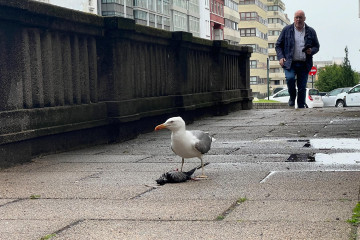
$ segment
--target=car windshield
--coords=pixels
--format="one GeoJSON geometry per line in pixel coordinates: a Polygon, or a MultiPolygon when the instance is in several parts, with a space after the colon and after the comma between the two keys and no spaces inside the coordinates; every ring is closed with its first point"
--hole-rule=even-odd
{"type": "Polygon", "coordinates": [[[335,89],[331,91],[330,91],[328,95],[331,96],[335,96],[340,93],[341,93],[343,89],[341,88],[337,88],[339,89],[335,89]]]}
{"type": "Polygon", "coordinates": [[[282,97],[289,96],[289,93],[287,89],[285,89],[277,93],[274,97],[282,97]]]}

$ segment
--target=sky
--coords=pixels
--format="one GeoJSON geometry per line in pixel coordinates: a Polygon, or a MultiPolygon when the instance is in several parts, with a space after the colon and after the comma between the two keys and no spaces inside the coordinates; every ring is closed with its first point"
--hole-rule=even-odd
{"type": "Polygon", "coordinates": [[[317,34],[320,45],[320,50],[314,57],[314,61],[324,61],[331,60],[334,58],[345,58],[345,48],[347,45],[349,53],[348,56],[353,70],[360,72],[360,29],[359,6],[359,0],[344,0],[340,1],[334,0],[304,0],[300,1],[292,0],[282,0],[285,5],[285,12],[288,16],[291,23],[293,23],[294,17],[294,13],[298,10],[302,10],[305,12],[306,20],[306,24],[314,28],[317,34]]]}

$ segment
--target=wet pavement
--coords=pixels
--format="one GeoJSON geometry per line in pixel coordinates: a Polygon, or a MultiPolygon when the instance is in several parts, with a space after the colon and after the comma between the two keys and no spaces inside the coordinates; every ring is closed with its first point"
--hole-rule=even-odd
{"type": "MultiPolygon", "coordinates": [[[[264,109],[234,112],[226,116],[204,118],[188,125],[188,129],[198,129],[210,132],[216,139],[209,153],[204,156],[204,161],[210,163],[204,170],[209,179],[159,186],[154,182],[162,173],[180,167],[181,159],[173,154],[170,148],[170,131],[164,130],[141,135],[136,139],[122,143],[104,145],[36,158],[31,163],[0,170],[0,239],[172,239],[354,239],[360,235],[360,230],[346,222],[351,216],[360,196],[360,108],[326,108],[322,109],[264,109]]],[[[201,164],[199,159],[187,159],[184,165],[185,172],[201,164]]]]}

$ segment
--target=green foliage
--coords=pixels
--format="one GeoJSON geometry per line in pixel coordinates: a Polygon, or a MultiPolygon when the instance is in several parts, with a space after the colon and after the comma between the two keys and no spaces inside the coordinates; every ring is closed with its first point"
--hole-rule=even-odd
{"type": "Polygon", "coordinates": [[[320,91],[324,92],[328,92],[336,88],[342,87],[340,83],[341,83],[342,76],[341,72],[341,66],[335,64],[333,65],[324,66],[326,67],[319,70],[318,79],[319,80],[315,82],[315,87],[320,91]]]}
{"type": "Polygon", "coordinates": [[[353,210],[353,213],[351,218],[346,221],[354,226],[359,226],[360,222],[360,203],[359,201],[353,210]]]}
{"type": "Polygon", "coordinates": [[[348,58],[348,49],[346,46],[345,51],[345,56],[343,64],[339,65],[333,64],[334,65],[325,66],[325,68],[319,69],[318,79],[315,83],[315,87],[320,90],[318,91],[326,92],[330,91],[336,88],[347,87],[351,87],[359,83],[360,78],[359,74],[354,71],[351,66],[350,62],[348,58]]]}
{"type": "Polygon", "coordinates": [[[45,236],[40,239],[41,240],[48,240],[56,236],[56,234],[52,233],[54,234],[50,234],[45,236]]]}
{"type": "Polygon", "coordinates": [[[41,198],[41,195],[32,195],[31,194],[30,199],[37,199],[41,198]]]}
{"type": "Polygon", "coordinates": [[[239,198],[237,201],[237,204],[240,204],[245,202],[246,200],[247,202],[247,198],[245,197],[241,197],[243,198],[239,198]]]}
{"type": "Polygon", "coordinates": [[[260,99],[256,101],[253,101],[253,103],[281,103],[279,101],[271,100],[264,99],[260,99]]]}

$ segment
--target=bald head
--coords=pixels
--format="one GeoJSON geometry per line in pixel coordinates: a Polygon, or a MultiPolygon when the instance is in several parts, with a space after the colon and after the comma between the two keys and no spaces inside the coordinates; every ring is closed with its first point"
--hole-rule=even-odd
{"type": "Polygon", "coordinates": [[[303,29],[303,28],[305,24],[305,20],[306,20],[305,14],[303,10],[299,10],[295,12],[294,17],[294,21],[295,27],[299,30],[303,29]]]}

